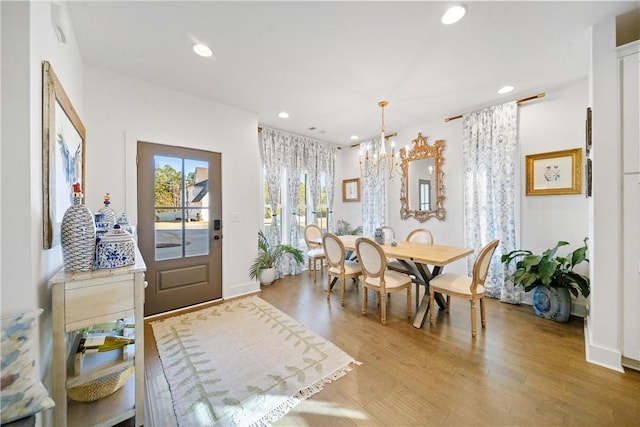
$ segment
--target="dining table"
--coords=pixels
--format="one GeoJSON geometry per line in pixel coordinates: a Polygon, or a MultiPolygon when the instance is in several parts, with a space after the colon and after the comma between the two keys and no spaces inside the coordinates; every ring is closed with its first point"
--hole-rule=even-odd
{"type": "MultiPolygon", "coordinates": [[[[438,244],[431,244],[401,240],[396,240],[395,244],[387,243],[380,245],[387,257],[396,259],[409,267],[414,266],[424,283],[426,290],[417,309],[413,322],[415,328],[422,328],[429,309],[429,283],[431,279],[441,273],[445,265],[464,258],[474,253],[474,249],[438,244]]],[[[363,236],[353,235],[344,235],[339,237],[344,246],[346,251],[355,251],[355,244],[357,239],[363,236]]],[[[437,292],[435,299],[439,306],[444,309],[447,305],[442,295],[437,292]]]]}

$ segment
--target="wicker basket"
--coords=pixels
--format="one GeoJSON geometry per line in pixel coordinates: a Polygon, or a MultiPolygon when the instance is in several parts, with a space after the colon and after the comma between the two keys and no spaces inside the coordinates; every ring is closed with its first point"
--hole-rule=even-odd
{"type": "Polygon", "coordinates": [[[74,401],[85,402],[90,402],[98,400],[112,394],[122,387],[134,372],[136,367],[130,366],[121,370],[76,387],[71,388],[67,390],[67,396],[74,401]]]}

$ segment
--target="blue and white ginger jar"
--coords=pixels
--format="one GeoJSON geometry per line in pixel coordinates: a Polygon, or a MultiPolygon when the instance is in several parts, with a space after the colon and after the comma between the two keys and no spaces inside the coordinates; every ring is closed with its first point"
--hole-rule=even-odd
{"type": "Polygon", "coordinates": [[[129,266],[135,264],[135,242],[131,235],[116,223],[111,230],[99,238],[96,247],[96,265],[98,269],[111,269],[129,266]]]}

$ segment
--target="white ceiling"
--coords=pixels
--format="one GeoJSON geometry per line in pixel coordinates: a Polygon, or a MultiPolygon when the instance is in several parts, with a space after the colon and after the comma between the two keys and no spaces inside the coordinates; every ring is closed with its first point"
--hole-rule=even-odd
{"type": "Polygon", "coordinates": [[[640,2],[593,1],[493,2],[467,1],[467,14],[459,23],[444,27],[439,18],[451,2],[382,2],[354,1],[297,2],[145,1],[70,1],[67,6],[84,62],[258,114],[259,124],[342,145],[354,144],[349,138],[355,134],[366,140],[380,133],[380,99],[390,102],[385,111],[386,133],[467,112],[479,107],[536,94],[587,75],[590,55],[590,26],[639,6],[640,2]],[[208,43],[216,59],[198,57],[190,49],[195,42],[208,43]],[[509,95],[497,95],[497,90],[507,83],[517,88],[509,95]],[[285,110],[291,114],[288,120],[278,118],[278,112],[285,110]]]}

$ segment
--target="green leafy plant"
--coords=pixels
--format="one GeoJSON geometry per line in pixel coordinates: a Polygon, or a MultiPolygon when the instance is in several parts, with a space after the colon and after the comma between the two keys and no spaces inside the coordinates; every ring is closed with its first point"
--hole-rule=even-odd
{"type": "Polygon", "coordinates": [[[590,280],[588,276],[575,272],[574,267],[583,262],[590,262],[586,257],[588,238],[584,238],[584,245],[564,257],[556,255],[558,248],[570,244],[565,241],[559,241],[555,247],[546,250],[540,255],[536,255],[528,250],[516,250],[502,256],[501,261],[508,265],[514,260],[516,269],[512,276],[514,285],[523,286],[525,291],[529,291],[538,286],[544,286],[548,288],[566,288],[576,297],[581,294],[586,298],[590,293],[590,280]]]}
{"type": "Polygon", "coordinates": [[[362,234],[362,226],[360,226],[354,229],[352,229],[350,224],[346,221],[342,220],[338,220],[337,223],[337,227],[336,234],[340,236],[343,235],[358,235],[362,234]]]}
{"type": "Polygon", "coordinates": [[[266,236],[262,230],[258,230],[258,254],[250,268],[249,273],[251,279],[258,279],[260,274],[263,270],[271,268],[286,254],[290,254],[298,264],[304,263],[304,259],[303,252],[299,249],[287,244],[283,244],[271,246],[266,236]]]}

